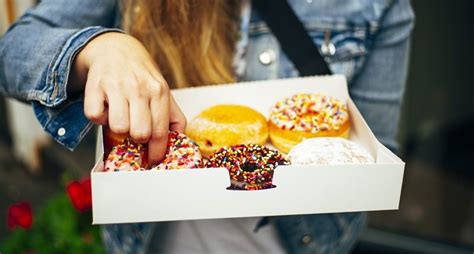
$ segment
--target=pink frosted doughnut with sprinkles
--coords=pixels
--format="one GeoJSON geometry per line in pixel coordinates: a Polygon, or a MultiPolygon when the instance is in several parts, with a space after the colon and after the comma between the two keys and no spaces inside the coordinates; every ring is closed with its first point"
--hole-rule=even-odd
{"type": "Polygon", "coordinates": [[[124,143],[114,146],[106,159],[104,168],[104,172],[130,171],[144,170],[146,166],[147,162],[146,158],[147,154],[145,147],[143,144],[136,143],[129,138],[126,138],[124,143]]]}
{"type": "MultiPolygon", "coordinates": [[[[152,169],[161,170],[184,169],[200,168],[203,167],[203,160],[198,146],[186,136],[183,134],[175,132],[170,132],[168,136],[167,150],[163,161],[152,169]]],[[[125,143],[114,146],[108,156],[105,162],[104,172],[131,171],[148,170],[147,156],[148,156],[146,145],[140,144],[135,142],[128,137],[124,142],[125,143]]]]}
{"type": "Polygon", "coordinates": [[[184,134],[176,132],[170,132],[168,138],[168,145],[166,153],[165,158],[159,165],[152,169],[163,170],[184,169],[201,168],[203,165],[203,160],[198,146],[184,134]]]}

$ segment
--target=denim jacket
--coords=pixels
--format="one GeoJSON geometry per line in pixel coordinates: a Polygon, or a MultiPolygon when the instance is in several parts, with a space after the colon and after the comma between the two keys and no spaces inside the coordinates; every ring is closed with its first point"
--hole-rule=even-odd
{"type": "MultiPolygon", "coordinates": [[[[395,137],[406,76],[410,36],[415,18],[408,0],[288,0],[334,73],[343,74],[347,77],[351,96],[378,139],[391,149],[396,149],[395,137]]],[[[103,32],[118,31],[120,20],[120,0],[62,0],[43,0],[36,7],[29,10],[14,24],[0,40],[0,91],[4,94],[32,104],[36,116],[43,127],[55,140],[73,150],[92,126],[83,113],[83,98],[68,98],[66,91],[68,76],[74,56],[92,39],[103,32]]],[[[364,225],[364,215],[359,213],[272,217],[272,221],[289,253],[343,253],[349,250],[364,225]]],[[[277,41],[257,12],[252,9],[249,22],[241,26],[241,48],[238,52],[240,59],[236,68],[242,80],[263,80],[299,76],[297,71],[281,49],[277,41]]],[[[151,224],[124,224],[106,226],[103,235],[107,249],[112,252],[137,253],[144,252],[151,233],[151,224]]]]}

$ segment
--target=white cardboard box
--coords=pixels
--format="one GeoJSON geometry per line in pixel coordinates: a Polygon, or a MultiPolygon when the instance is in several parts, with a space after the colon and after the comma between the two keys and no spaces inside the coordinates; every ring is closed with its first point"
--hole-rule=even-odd
{"type": "Polygon", "coordinates": [[[271,108],[279,100],[297,93],[311,93],[322,92],[348,102],[351,119],[350,139],[364,146],[376,158],[376,163],[361,165],[279,166],[275,171],[273,182],[277,187],[271,189],[256,191],[238,191],[225,189],[231,184],[227,169],[185,169],[181,170],[120,172],[107,173],[101,172],[103,168],[103,155],[102,138],[99,134],[97,154],[98,160],[91,173],[93,206],[93,224],[187,220],[221,218],[306,214],[384,210],[398,209],[404,170],[404,162],[377,141],[348,94],[345,77],[336,75],[331,76],[273,80],[174,90],[173,94],[189,121],[204,109],[210,106],[223,103],[248,105],[268,117],[271,108]]]}

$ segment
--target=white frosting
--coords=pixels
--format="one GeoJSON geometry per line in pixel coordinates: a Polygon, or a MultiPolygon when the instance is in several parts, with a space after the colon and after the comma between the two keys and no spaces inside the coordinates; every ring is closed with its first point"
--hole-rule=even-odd
{"type": "Polygon", "coordinates": [[[367,150],[365,150],[362,146],[351,141],[343,138],[329,137],[331,138],[313,138],[305,140],[292,148],[288,156],[292,165],[310,165],[333,164],[349,164],[353,163],[358,164],[374,163],[374,159],[367,150]]]}

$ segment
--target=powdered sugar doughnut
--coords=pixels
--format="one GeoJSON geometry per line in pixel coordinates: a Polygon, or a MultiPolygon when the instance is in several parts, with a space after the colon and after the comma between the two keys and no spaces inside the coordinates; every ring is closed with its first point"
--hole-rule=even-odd
{"type": "Polygon", "coordinates": [[[115,145],[112,149],[107,158],[105,162],[104,172],[125,171],[133,171],[142,170],[147,167],[146,162],[147,155],[145,147],[143,144],[136,143],[129,138],[126,138],[122,144],[115,145]]]}
{"type": "Polygon", "coordinates": [[[168,138],[168,145],[166,153],[165,158],[160,164],[152,169],[163,170],[182,169],[201,168],[203,165],[202,157],[198,146],[185,135],[177,132],[170,132],[168,138]]]}
{"type": "Polygon", "coordinates": [[[305,140],[292,148],[288,156],[292,165],[309,165],[332,164],[348,164],[352,163],[359,164],[374,163],[374,160],[370,153],[361,146],[347,139],[334,137],[335,138],[314,138],[305,140]]]}

